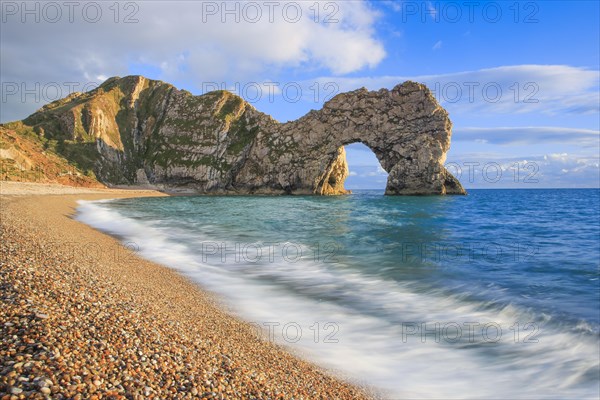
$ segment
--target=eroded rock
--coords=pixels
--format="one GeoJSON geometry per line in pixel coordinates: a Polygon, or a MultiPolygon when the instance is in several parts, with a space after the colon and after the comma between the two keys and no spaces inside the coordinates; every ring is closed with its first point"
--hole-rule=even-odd
{"type": "Polygon", "coordinates": [[[46,106],[23,121],[24,125],[50,140],[59,141],[61,154],[84,170],[92,170],[100,181],[109,184],[151,184],[166,188],[186,187],[202,193],[253,194],[315,194],[328,195],[345,194],[344,182],[348,174],[344,145],[361,141],[373,151],[389,175],[386,191],[388,195],[465,194],[463,187],[443,166],[450,143],[452,125],[447,114],[424,85],[408,81],[390,90],[369,91],[362,89],[337,95],[318,111],[312,111],[298,120],[282,124],[256,109],[239,97],[225,91],[217,91],[198,96],[177,89],[171,85],[139,76],[131,76],[123,78],[112,78],[93,91],[75,94],[46,106]]]}

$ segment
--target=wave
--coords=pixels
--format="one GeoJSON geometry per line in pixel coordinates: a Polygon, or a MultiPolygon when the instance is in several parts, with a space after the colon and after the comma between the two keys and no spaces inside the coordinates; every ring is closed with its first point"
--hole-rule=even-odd
{"type": "Polygon", "coordinates": [[[499,306],[493,302],[472,301],[468,286],[462,295],[425,287],[416,282],[397,282],[362,273],[341,263],[326,263],[313,257],[314,249],[304,244],[282,243],[278,246],[310,256],[295,257],[259,242],[246,246],[246,253],[233,242],[218,241],[208,235],[185,226],[167,228],[158,221],[138,219],[111,208],[110,201],[80,201],[76,218],[95,228],[137,245],[141,256],[179,271],[220,296],[238,316],[255,325],[265,340],[272,340],[300,351],[303,357],[361,383],[377,387],[392,397],[429,398],[483,398],[598,398],[599,350],[598,333],[585,326],[570,327],[553,320],[551,316],[511,304],[499,306]],[[259,249],[269,248],[268,257],[257,257],[259,249]]]}

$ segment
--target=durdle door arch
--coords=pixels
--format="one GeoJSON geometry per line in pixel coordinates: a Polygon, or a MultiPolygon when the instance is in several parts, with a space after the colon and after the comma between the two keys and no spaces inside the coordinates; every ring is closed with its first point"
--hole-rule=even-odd
{"type": "Polygon", "coordinates": [[[287,139],[294,151],[282,154],[278,161],[273,183],[280,184],[291,193],[346,194],[343,184],[348,172],[343,146],[355,142],[363,143],[373,151],[385,171],[389,173],[386,190],[386,195],[425,195],[466,194],[461,185],[443,166],[450,143],[452,125],[447,113],[424,85],[412,82],[405,82],[391,90],[383,89],[371,92],[363,89],[337,95],[318,111],[312,111],[298,120],[277,126],[277,134],[287,139]]]}
{"type": "Polygon", "coordinates": [[[465,193],[459,182],[443,166],[450,143],[452,125],[446,111],[439,105],[426,86],[408,81],[389,90],[370,91],[363,89],[339,94],[323,105],[322,109],[311,111],[300,119],[282,124],[256,109],[242,98],[226,91],[215,91],[197,96],[166,83],[136,76],[110,78],[97,88],[85,93],[76,93],[46,105],[23,121],[23,128],[67,146],[75,143],[81,151],[69,151],[62,155],[81,161],[80,153],[84,154],[85,168],[93,172],[99,181],[108,184],[151,184],[167,188],[185,188],[198,193],[243,194],[345,194],[344,181],[348,174],[344,145],[356,142],[362,142],[371,149],[389,174],[386,191],[387,195],[436,195],[465,193]]]}

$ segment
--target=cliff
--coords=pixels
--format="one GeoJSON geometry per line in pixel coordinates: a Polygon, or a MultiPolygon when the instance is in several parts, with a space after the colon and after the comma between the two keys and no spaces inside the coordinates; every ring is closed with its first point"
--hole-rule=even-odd
{"type": "Polygon", "coordinates": [[[37,139],[43,148],[71,164],[79,175],[93,177],[106,184],[151,184],[166,188],[188,188],[200,193],[248,194],[345,194],[344,181],[349,174],[343,145],[360,141],[371,148],[389,175],[386,194],[465,194],[460,184],[442,165],[450,145],[451,123],[447,114],[424,85],[408,81],[390,90],[371,92],[364,89],[337,95],[318,111],[312,111],[298,120],[282,124],[256,109],[241,98],[226,91],[218,91],[196,96],[165,83],[137,76],[112,78],[90,92],[73,94],[66,98],[49,104],[21,122],[4,125],[1,136],[5,138],[8,127],[23,136],[37,139]]]}

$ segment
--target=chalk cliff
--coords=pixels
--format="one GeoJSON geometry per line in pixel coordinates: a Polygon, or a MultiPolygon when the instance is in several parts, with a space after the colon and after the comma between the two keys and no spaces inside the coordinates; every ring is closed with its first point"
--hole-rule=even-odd
{"type": "Polygon", "coordinates": [[[186,188],[202,193],[247,194],[345,194],[344,182],[348,174],[344,145],[361,141],[373,151],[389,175],[386,191],[388,195],[433,194],[465,194],[463,187],[443,166],[450,144],[451,124],[448,115],[423,84],[406,82],[390,90],[369,91],[362,89],[337,95],[318,111],[312,111],[298,120],[281,124],[240,98],[226,91],[217,91],[197,96],[166,83],[137,76],[123,78],[112,78],[90,92],[74,94],[47,105],[20,123],[5,126],[38,138],[47,149],[65,158],[84,174],[110,185],[123,184],[150,184],[166,188],[186,188]]]}

